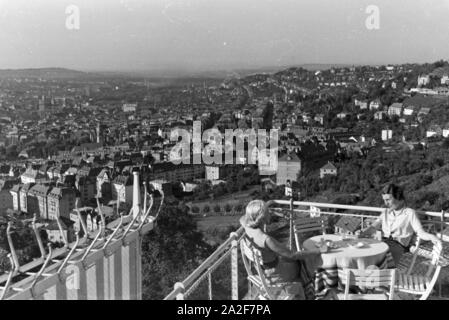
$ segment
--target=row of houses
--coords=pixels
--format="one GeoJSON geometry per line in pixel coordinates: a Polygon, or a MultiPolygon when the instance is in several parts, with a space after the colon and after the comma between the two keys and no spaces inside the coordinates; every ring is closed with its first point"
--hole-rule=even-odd
{"type": "Polygon", "coordinates": [[[419,115],[423,114],[426,115],[430,113],[431,109],[441,103],[440,101],[437,101],[431,98],[419,95],[406,99],[403,103],[393,103],[388,109],[388,115],[395,115],[402,116],[402,115],[406,116],[419,115]]]}
{"type": "Polygon", "coordinates": [[[358,107],[362,110],[368,110],[366,109],[372,110],[376,110],[382,107],[382,104],[380,100],[378,99],[371,101],[370,102],[366,100],[358,99],[356,98],[354,101],[354,105],[358,107]]]}
{"type": "MultiPolygon", "coordinates": [[[[132,204],[132,193],[133,177],[131,173],[127,171],[117,175],[108,168],[95,168],[83,167],[77,170],[69,170],[74,168],[70,166],[60,177],[58,181],[56,176],[50,180],[48,176],[43,176],[38,170],[30,169],[20,176],[20,180],[1,180],[9,182],[0,183],[0,201],[0,209],[12,208],[18,212],[35,213],[44,218],[53,219],[57,215],[68,216],[69,209],[65,210],[66,204],[54,203],[50,198],[67,198],[69,203],[74,203],[75,196],[79,198],[79,204],[83,206],[92,204],[98,196],[106,203],[111,200],[116,200],[128,204],[132,204]],[[62,210],[63,214],[57,214],[54,210],[62,210]],[[55,187],[58,183],[59,187],[55,187]]],[[[168,162],[153,164],[148,176],[149,180],[173,182],[174,181],[192,181],[196,179],[203,179],[205,175],[205,165],[176,165],[168,162]]],[[[163,183],[155,183],[162,189],[163,183]]]]}
{"type": "Polygon", "coordinates": [[[75,209],[76,193],[74,189],[65,187],[53,187],[41,184],[28,183],[23,185],[17,184],[9,191],[12,197],[13,211],[34,214],[43,219],[55,220],[60,217],[69,218],[70,211],[75,209]]]}

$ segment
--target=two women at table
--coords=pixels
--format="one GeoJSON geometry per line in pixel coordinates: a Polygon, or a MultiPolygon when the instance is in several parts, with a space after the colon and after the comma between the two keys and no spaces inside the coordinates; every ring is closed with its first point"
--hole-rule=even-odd
{"type": "MultiPolygon", "coordinates": [[[[262,266],[269,281],[276,282],[295,282],[299,281],[303,283],[309,279],[302,279],[301,274],[305,274],[301,268],[306,266],[305,261],[312,261],[320,257],[320,250],[294,252],[265,232],[265,226],[270,223],[271,215],[268,209],[270,202],[266,203],[261,200],[254,200],[247,205],[245,215],[239,220],[245,230],[246,236],[249,240],[262,254],[262,266]]],[[[403,254],[409,250],[411,239],[415,234],[421,239],[441,246],[441,240],[424,230],[414,209],[407,208],[402,188],[394,184],[390,184],[383,189],[382,197],[387,208],[371,226],[361,232],[360,237],[369,236],[381,227],[383,234],[383,240],[389,247],[396,265],[403,254]]],[[[298,288],[297,298],[305,298],[303,288],[298,288]]]]}
{"type": "Polygon", "coordinates": [[[298,299],[305,299],[306,297],[304,290],[305,281],[309,281],[309,279],[303,279],[300,274],[305,274],[305,270],[300,269],[307,264],[299,262],[311,259],[318,258],[320,254],[319,250],[304,252],[295,252],[289,249],[283,244],[265,232],[265,226],[269,224],[271,219],[271,214],[268,209],[270,202],[266,203],[261,200],[254,200],[247,205],[245,214],[240,220],[241,225],[244,227],[247,239],[255,248],[259,249],[262,255],[262,267],[267,278],[271,282],[276,283],[301,282],[303,287],[294,286],[292,294],[298,299]]]}
{"type": "Polygon", "coordinates": [[[421,239],[427,241],[431,241],[435,244],[441,245],[441,240],[434,235],[425,232],[416,213],[413,209],[407,207],[405,201],[403,190],[398,186],[394,184],[389,184],[382,190],[382,197],[387,208],[371,226],[361,232],[360,237],[368,236],[374,233],[377,229],[381,228],[384,242],[388,244],[394,260],[397,265],[402,255],[409,250],[411,239],[415,234],[421,239]]]}

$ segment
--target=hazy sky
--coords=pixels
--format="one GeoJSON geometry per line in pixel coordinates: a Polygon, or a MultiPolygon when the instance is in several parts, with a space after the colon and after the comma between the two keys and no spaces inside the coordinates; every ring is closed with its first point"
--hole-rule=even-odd
{"type": "Polygon", "coordinates": [[[449,0],[68,0],[0,0],[0,68],[64,67],[82,70],[208,70],[270,66],[281,66],[309,63],[379,64],[410,62],[432,62],[439,59],[449,59],[449,0]],[[78,6],[80,11],[80,30],[67,30],[66,25],[66,7],[72,4],[78,6]],[[380,12],[380,30],[368,30],[364,24],[369,15],[365,11],[368,5],[378,5],[380,12]]]}

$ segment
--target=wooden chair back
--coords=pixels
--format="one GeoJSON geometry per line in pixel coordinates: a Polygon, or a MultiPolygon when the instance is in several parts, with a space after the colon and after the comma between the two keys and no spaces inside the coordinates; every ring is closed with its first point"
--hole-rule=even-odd
{"type": "MultiPolygon", "coordinates": [[[[394,296],[395,285],[396,279],[396,269],[379,269],[376,268],[372,269],[368,269],[364,270],[356,269],[347,269],[339,270],[339,277],[345,286],[344,296],[344,300],[348,300],[349,294],[349,290],[351,286],[356,286],[363,289],[380,289],[383,287],[389,288],[388,300],[393,300],[394,296]]],[[[383,292],[378,295],[385,295],[383,292]]]]}
{"type": "Polygon", "coordinates": [[[242,257],[244,264],[248,277],[249,282],[257,289],[261,297],[269,299],[274,301],[274,297],[271,293],[269,289],[269,285],[262,268],[262,255],[260,251],[252,245],[247,237],[243,237],[240,242],[240,246],[242,257]]]}
{"type": "MultiPolygon", "coordinates": [[[[442,266],[442,254],[443,248],[439,245],[433,245],[432,251],[426,250],[422,247],[419,247],[416,251],[416,258],[410,270],[407,274],[409,281],[407,282],[413,282],[414,285],[419,284],[419,290],[414,286],[413,294],[420,295],[420,300],[426,300],[431,294],[440,274],[442,266]]],[[[405,292],[412,287],[409,283],[407,284],[405,292]]],[[[400,283],[400,287],[404,287],[404,284],[400,283]]]]}

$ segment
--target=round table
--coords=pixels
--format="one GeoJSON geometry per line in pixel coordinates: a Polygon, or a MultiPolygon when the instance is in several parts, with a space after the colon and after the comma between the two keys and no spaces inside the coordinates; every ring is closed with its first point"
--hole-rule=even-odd
{"type": "Polygon", "coordinates": [[[321,253],[320,260],[315,265],[316,270],[315,279],[315,289],[316,293],[323,292],[326,288],[337,287],[339,282],[338,271],[346,268],[353,269],[366,269],[375,268],[384,269],[390,267],[393,260],[387,244],[378,240],[372,239],[343,239],[342,236],[329,234],[316,236],[308,239],[303,243],[303,248],[308,251],[317,250],[322,238],[325,241],[332,241],[336,248],[331,248],[325,253],[321,253]],[[360,248],[354,246],[361,241],[365,245],[360,248]]]}
{"type": "Polygon", "coordinates": [[[321,254],[322,263],[321,267],[326,269],[336,267],[340,268],[365,269],[370,266],[378,266],[384,260],[389,249],[387,244],[378,240],[372,239],[342,239],[342,236],[329,234],[330,235],[320,235],[307,239],[303,244],[304,249],[309,251],[317,249],[321,239],[332,241],[338,248],[329,248],[328,252],[321,254]],[[360,248],[353,246],[360,242],[364,244],[364,246],[360,248]]]}

